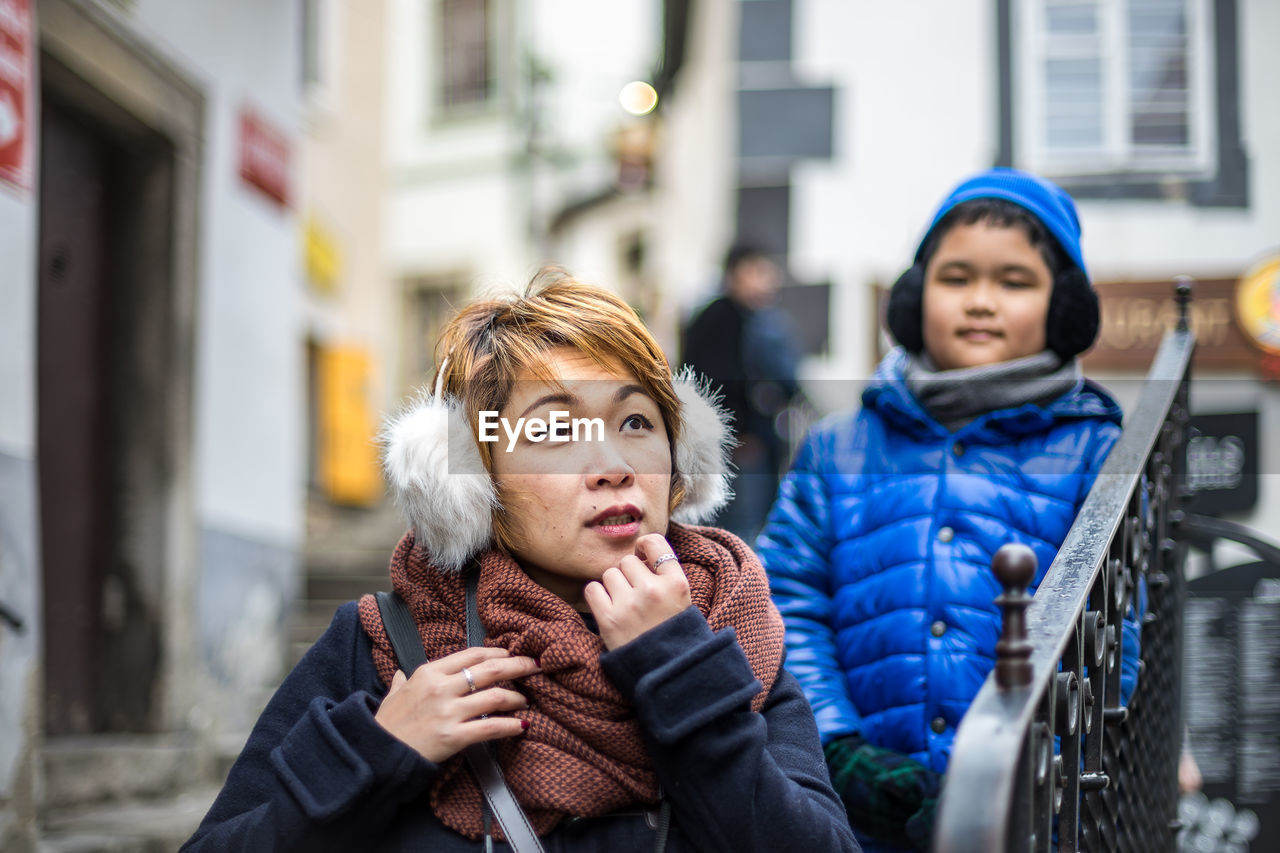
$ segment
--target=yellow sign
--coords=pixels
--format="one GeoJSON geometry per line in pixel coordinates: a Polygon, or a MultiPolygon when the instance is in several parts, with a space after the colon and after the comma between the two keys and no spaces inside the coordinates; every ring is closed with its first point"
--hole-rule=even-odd
{"type": "Polygon", "coordinates": [[[353,347],[325,347],[319,351],[319,424],[320,483],[334,502],[356,505],[369,505],[380,497],[383,489],[380,473],[376,440],[376,423],[370,403],[369,384],[373,361],[364,349],[353,347]]]}
{"type": "Polygon", "coordinates": [[[1236,311],[1240,325],[1253,343],[1266,352],[1280,355],[1280,255],[1266,260],[1249,271],[1241,280],[1237,288],[1236,311]]]}
{"type": "Polygon", "coordinates": [[[341,250],[337,242],[316,216],[312,215],[308,219],[304,228],[304,257],[307,276],[316,291],[330,295],[335,294],[342,274],[343,264],[341,250]]]}

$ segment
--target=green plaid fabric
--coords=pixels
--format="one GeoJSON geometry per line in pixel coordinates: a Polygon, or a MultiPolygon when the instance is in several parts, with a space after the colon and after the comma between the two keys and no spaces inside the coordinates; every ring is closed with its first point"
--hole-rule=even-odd
{"type": "Polygon", "coordinates": [[[908,838],[915,849],[921,851],[929,850],[934,826],[939,798],[935,796],[925,798],[922,802],[921,806],[907,821],[905,829],[908,838]]]}
{"type": "Polygon", "coordinates": [[[919,850],[928,850],[942,779],[941,775],[906,755],[871,745],[857,735],[834,740],[826,745],[825,754],[834,789],[842,796],[852,827],[879,841],[919,850]]]}

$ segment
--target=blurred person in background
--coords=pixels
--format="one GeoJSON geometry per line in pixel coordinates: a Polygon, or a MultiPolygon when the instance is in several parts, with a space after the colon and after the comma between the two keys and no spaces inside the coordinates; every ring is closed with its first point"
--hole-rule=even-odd
{"type": "Polygon", "coordinates": [[[723,293],[697,313],[684,333],[683,361],[705,376],[722,396],[722,405],[731,414],[738,441],[731,458],[737,472],[733,497],[715,521],[750,542],[758,532],[776,492],[779,476],[788,461],[788,442],[779,429],[780,418],[801,392],[797,380],[798,355],[784,315],[774,304],[782,275],[777,263],[759,247],[743,243],[730,248],[723,266],[723,293]]]}
{"type": "MultiPolygon", "coordinates": [[[[927,849],[956,729],[993,665],[1002,615],[993,601],[1002,590],[990,567],[995,552],[1008,542],[1030,546],[1039,560],[1035,588],[1048,568],[1121,430],[1121,409],[1104,389],[1083,378],[1077,356],[1093,344],[1099,328],[1099,304],[1082,259],[1076,205],[1062,189],[1036,175],[995,168],[960,182],[936,210],[909,268],[891,289],[886,322],[896,342],[863,392],[861,411],[830,416],[809,431],[756,544],[787,627],[788,666],[798,677],[815,711],[834,787],[843,798],[851,822],[867,851],[927,849]]],[[[1121,701],[1127,702],[1136,682],[1144,586],[1124,622],[1121,701]]]]}
{"type": "Polygon", "coordinates": [[[326,633],[288,676],[266,708],[212,808],[184,850],[479,851],[500,836],[468,764],[477,744],[487,745],[534,833],[555,850],[855,851],[859,848],[828,777],[811,711],[795,678],[783,668],[784,630],[762,567],[746,544],[727,531],[684,524],[715,513],[727,495],[726,447],[731,438],[718,410],[687,380],[674,378],[662,351],[630,307],[605,291],[547,273],[519,297],[474,301],[449,322],[438,345],[435,390],[391,421],[385,433],[386,472],[412,526],[393,552],[389,575],[430,662],[405,673],[374,595],[340,607],[326,633]],[[548,427],[557,412],[602,423],[597,433],[557,442],[548,427]],[[468,642],[468,610],[483,628],[483,646],[468,642]],[[497,442],[485,438],[492,414],[502,418],[497,442]]]}

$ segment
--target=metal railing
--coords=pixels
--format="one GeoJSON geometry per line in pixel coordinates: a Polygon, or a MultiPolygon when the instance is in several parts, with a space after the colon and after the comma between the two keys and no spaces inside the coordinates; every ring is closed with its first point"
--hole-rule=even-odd
{"type": "Polygon", "coordinates": [[[963,719],[955,739],[934,837],[936,853],[1002,853],[1016,851],[1172,851],[1177,830],[1177,767],[1182,739],[1181,678],[1185,548],[1173,536],[1186,496],[1183,446],[1189,417],[1187,396],[1194,336],[1186,319],[1192,282],[1184,277],[1177,282],[1178,324],[1164,338],[1135,407],[1033,600],[1025,591],[1036,570],[1034,554],[1021,546],[1004,546],[992,564],[1006,591],[997,600],[1005,616],[996,665],[963,719]],[[1127,708],[1119,703],[1123,616],[1143,581],[1147,591],[1137,687],[1127,708]]]}

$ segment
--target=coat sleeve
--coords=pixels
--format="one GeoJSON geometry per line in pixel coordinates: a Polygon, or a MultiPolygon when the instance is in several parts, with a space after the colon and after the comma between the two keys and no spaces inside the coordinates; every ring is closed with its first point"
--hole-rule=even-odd
{"type": "Polygon", "coordinates": [[[859,851],[842,804],[832,789],[810,709],[793,677],[782,669],[761,713],[752,711],[749,704],[761,688],[731,628],[713,634],[701,613],[692,607],[602,658],[605,671],[636,709],[660,783],[671,804],[675,825],[697,850],[742,853],[788,850],[859,851]]]}
{"type": "Polygon", "coordinates": [[[768,572],[773,598],[785,621],[788,666],[799,682],[814,712],[822,742],[861,731],[861,719],[847,692],[845,675],[838,659],[833,614],[836,579],[831,560],[832,537],[830,501],[822,471],[823,461],[819,446],[825,434],[815,431],[807,437],[783,481],[755,548],[768,572]]]}
{"type": "Polygon", "coordinates": [[[354,602],[339,608],[329,628],[282,683],[260,717],[215,802],[191,839],[181,848],[183,853],[243,851],[365,851],[400,806],[422,794],[437,772],[437,767],[381,727],[373,717],[384,692],[374,674],[369,641],[360,627],[354,602]]]}

